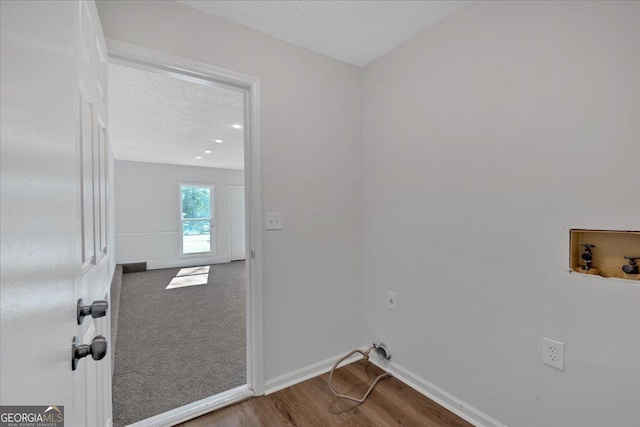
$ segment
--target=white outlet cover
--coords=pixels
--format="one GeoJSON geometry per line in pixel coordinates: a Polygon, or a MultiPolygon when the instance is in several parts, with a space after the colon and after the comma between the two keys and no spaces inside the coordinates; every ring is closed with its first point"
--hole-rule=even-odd
{"type": "Polygon", "coordinates": [[[393,292],[388,292],[387,299],[387,308],[392,310],[396,310],[397,306],[396,298],[396,294],[393,292]]]}
{"type": "Polygon", "coordinates": [[[564,343],[546,338],[543,338],[543,363],[547,365],[555,368],[560,370],[564,370],[564,343]]]}
{"type": "Polygon", "coordinates": [[[267,212],[266,215],[266,230],[278,230],[282,229],[282,224],[281,213],[279,212],[267,212]]]}

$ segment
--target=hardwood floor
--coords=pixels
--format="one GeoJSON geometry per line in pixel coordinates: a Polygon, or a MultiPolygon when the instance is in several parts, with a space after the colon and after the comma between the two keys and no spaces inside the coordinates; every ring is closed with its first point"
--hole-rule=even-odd
{"type": "MultiPolygon", "coordinates": [[[[384,379],[379,383],[365,402],[361,404],[333,397],[327,386],[328,373],[275,393],[250,399],[184,423],[182,427],[226,426],[389,426],[394,425],[417,426],[472,426],[470,424],[395,378],[384,379]]],[[[335,389],[358,397],[362,396],[370,383],[383,371],[374,365],[363,361],[359,361],[336,370],[334,377],[335,389]]]]}

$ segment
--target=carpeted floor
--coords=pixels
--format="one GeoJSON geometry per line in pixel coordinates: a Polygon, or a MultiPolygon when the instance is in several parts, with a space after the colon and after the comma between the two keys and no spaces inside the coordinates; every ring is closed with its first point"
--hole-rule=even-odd
{"type": "Polygon", "coordinates": [[[113,404],[114,426],[120,427],[219,393],[246,383],[245,261],[211,265],[207,284],[166,289],[169,284],[179,273],[181,269],[167,269],[125,274],[123,280],[119,313],[118,338],[115,355],[115,366],[113,376],[113,404]]]}

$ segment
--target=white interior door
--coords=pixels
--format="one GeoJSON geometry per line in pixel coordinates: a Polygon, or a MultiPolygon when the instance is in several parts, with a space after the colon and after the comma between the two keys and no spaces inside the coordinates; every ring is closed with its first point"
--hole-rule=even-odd
{"type": "Polygon", "coordinates": [[[71,343],[75,335],[84,345],[100,332],[110,338],[108,318],[93,319],[88,316],[80,326],[76,320],[76,302],[79,297],[90,303],[107,295],[114,265],[108,233],[110,196],[107,192],[111,162],[106,130],[106,48],[94,2],[76,0],[61,2],[0,2],[2,71],[1,182],[2,196],[1,211],[1,382],[0,405],[64,406],[65,426],[105,426],[110,422],[111,408],[109,351],[102,361],[94,361],[90,356],[80,360],[76,371],[71,370],[71,343]]]}
{"type": "MultiPolygon", "coordinates": [[[[99,300],[109,300],[109,289],[114,267],[114,259],[108,237],[110,225],[109,208],[110,203],[109,182],[112,176],[109,158],[110,151],[107,130],[107,52],[95,2],[91,0],[82,0],[76,3],[78,7],[77,46],[79,119],[76,124],[79,141],[79,159],[80,201],[79,206],[81,222],[78,228],[81,244],[81,271],[76,296],[88,303],[99,300]]],[[[78,390],[85,389],[84,395],[76,394],[76,410],[81,412],[78,417],[85,420],[87,426],[105,426],[111,422],[111,370],[110,351],[108,356],[99,363],[89,359],[80,363],[76,377],[78,390]]],[[[109,317],[93,319],[89,317],[79,326],[78,335],[82,343],[89,343],[94,336],[102,335],[110,339],[110,328],[109,317]]]]}
{"type": "Polygon", "coordinates": [[[246,255],[245,244],[245,194],[244,187],[240,186],[229,186],[229,198],[230,220],[230,232],[231,260],[244,260],[246,255]]]}

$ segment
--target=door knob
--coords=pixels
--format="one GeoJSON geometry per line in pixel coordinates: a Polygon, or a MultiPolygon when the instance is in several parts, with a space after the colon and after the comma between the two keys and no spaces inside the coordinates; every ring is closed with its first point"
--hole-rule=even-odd
{"type": "Polygon", "coordinates": [[[107,342],[105,337],[101,335],[93,337],[91,344],[81,344],[76,336],[74,336],[72,344],[72,370],[76,370],[79,360],[89,355],[96,361],[104,358],[107,352],[107,342]]]}
{"type": "Polygon", "coordinates": [[[77,322],[79,325],[82,324],[84,317],[89,315],[93,318],[99,318],[105,316],[107,312],[108,308],[108,302],[103,300],[99,300],[95,301],[90,305],[84,305],[83,299],[79,299],[77,303],[77,322]]]}

